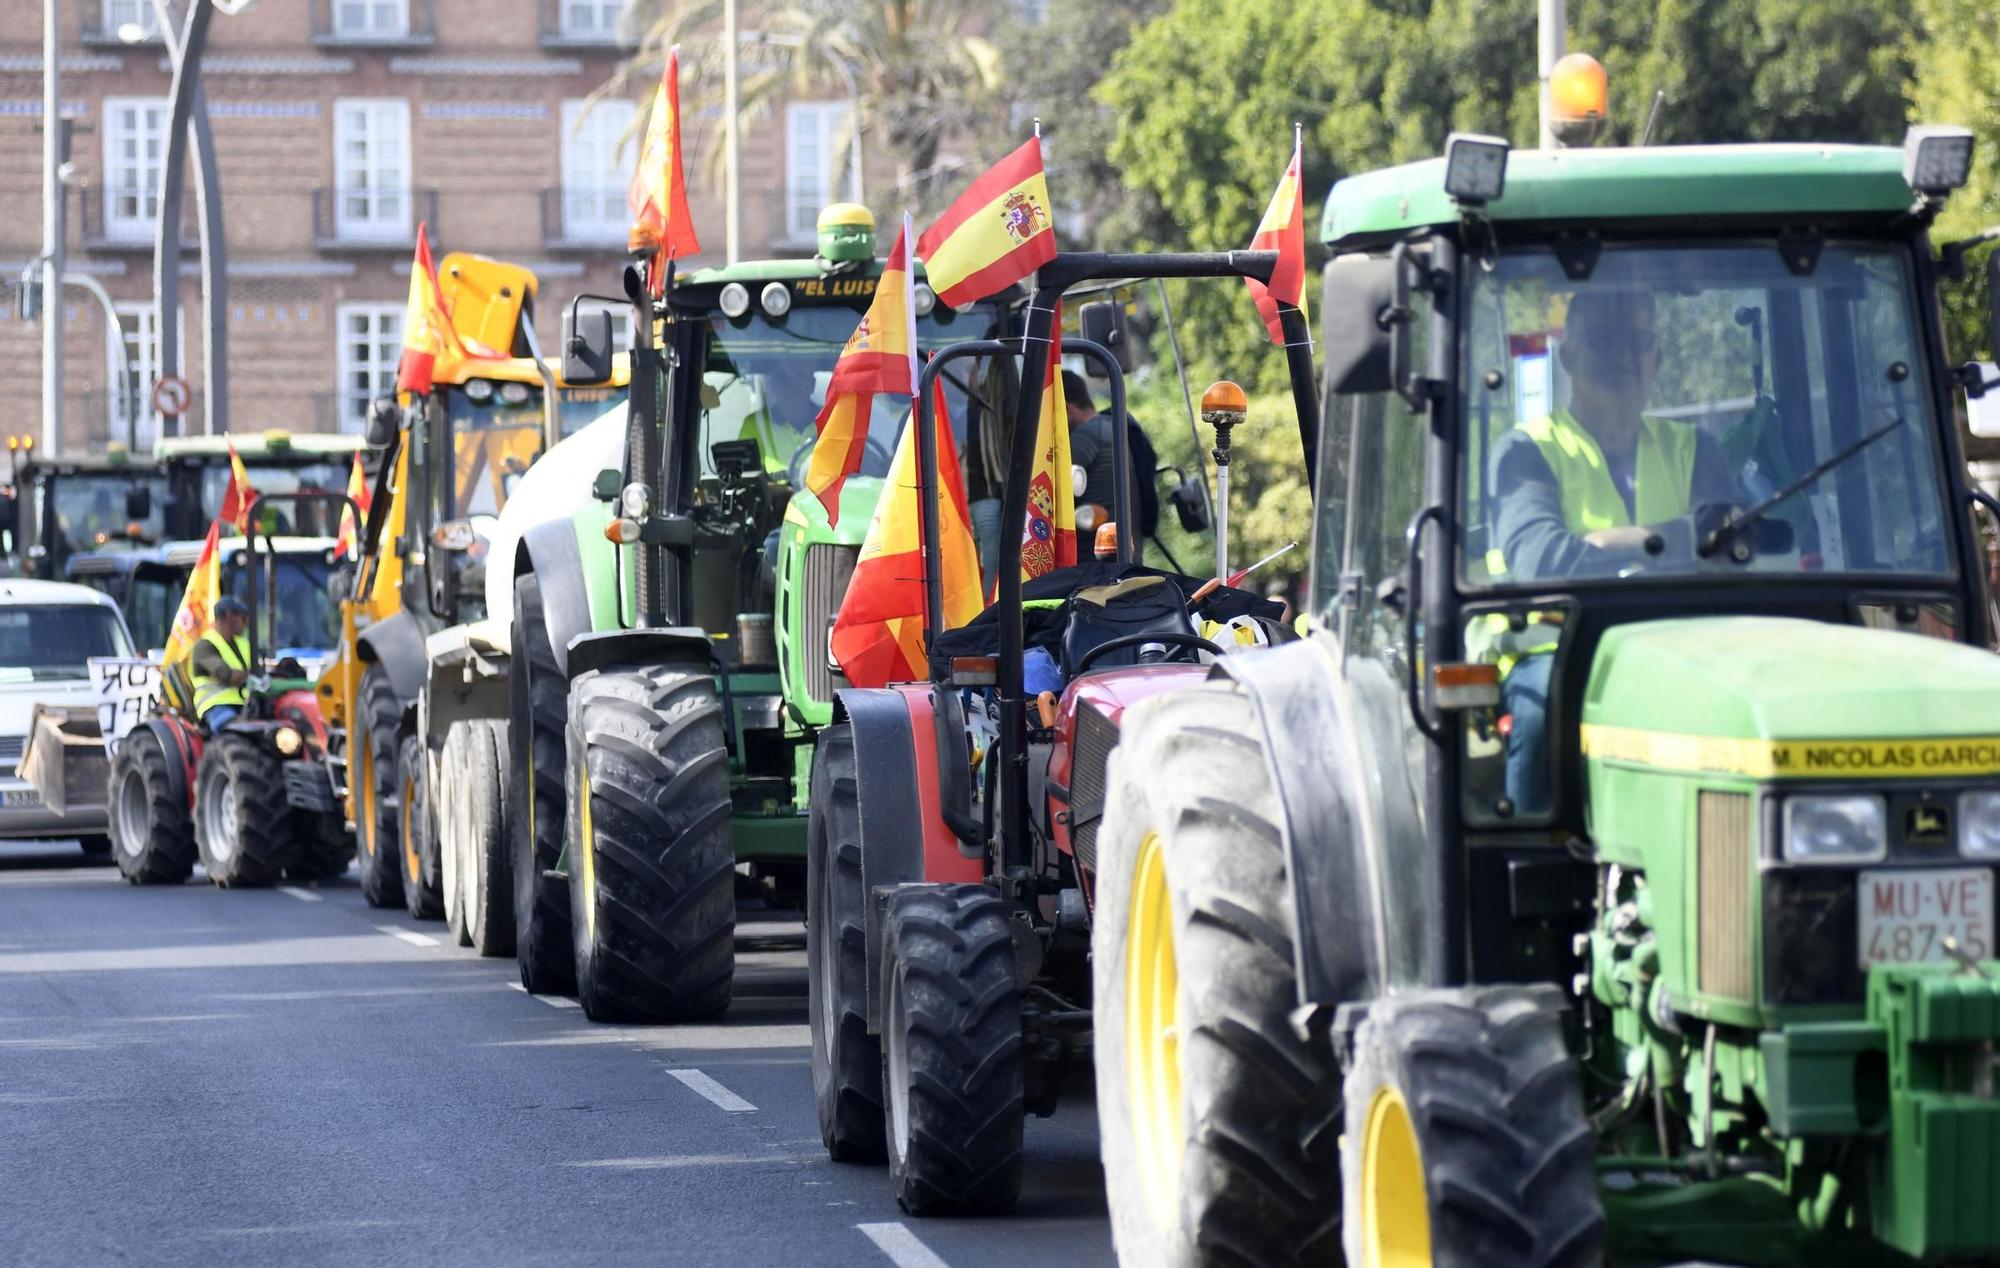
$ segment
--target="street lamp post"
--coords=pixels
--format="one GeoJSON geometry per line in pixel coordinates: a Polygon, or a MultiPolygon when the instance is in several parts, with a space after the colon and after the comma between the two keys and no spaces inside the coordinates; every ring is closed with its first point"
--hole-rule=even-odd
{"type": "MultiPolygon", "coordinates": [[[[182,363],[179,343],[180,211],[188,143],[192,136],[197,172],[196,200],[201,214],[200,249],[203,302],[203,375],[207,433],[216,434],[228,431],[226,243],[223,232],[221,196],[201,77],[201,63],[210,22],[218,8],[230,14],[244,7],[244,0],[191,0],[185,25],[177,23],[174,0],[151,0],[173,71],[159,201],[154,262],[158,359],[162,374],[174,372],[182,363]]],[[[178,421],[169,419],[162,425],[177,432],[178,421]]]]}
{"type": "Polygon", "coordinates": [[[65,229],[63,211],[65,200],[61,177],[60,44],[58,0],[44,0],[43,177],[44,181],[42,283],[43,358],[42,363],[43,414],[42,452],[55,455],[61,440],[63,405],[63,327],[61,301],[65,229]]]}

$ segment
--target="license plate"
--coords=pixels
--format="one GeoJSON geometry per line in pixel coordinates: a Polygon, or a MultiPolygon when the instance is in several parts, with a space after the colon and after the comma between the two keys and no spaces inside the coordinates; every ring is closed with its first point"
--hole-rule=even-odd
{"type": "Polygon", "coordinates": [[[1944,942],[1953,938],[1966,954],[1984,961],[1994,954],[1994,877],[1990,868],[1863,871],[1858,880],[1859,924],[1859,952],[1861,964],[1908,964],[1950,961],[1944,942]]]}
{"type": "Polygon", "coordinates": [[[41,806],[42,802],[39,792],[34,789],[17,789],[0,792],[0,808],[32,808],[41,806]]]}

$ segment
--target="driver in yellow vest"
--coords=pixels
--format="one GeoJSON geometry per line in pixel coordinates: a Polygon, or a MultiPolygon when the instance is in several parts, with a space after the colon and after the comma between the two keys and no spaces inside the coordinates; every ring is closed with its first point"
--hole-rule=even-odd
{"type": "Polygon", "coordinates": [[[211,626],[195,644],[190,659],[190,675],[197,718],[213,733],[235,717],[246,703],[245,687],[249,674],[251,650],[247,634],[249,615],[246,603],[233,596],[224,596],[216,603],[211,626]]]}
{"type": "MultiPolygon", "coordinates": [[[[1695,537],[1691,511],[1742,500],[1718,442],[1697,426],[1644,414],[1661,365],[1653,295],[1632,288],[1579,291],[1569,305],[1559,356],[1570,383],[1569,404],[1545,416],[1519,423],[1497,444],[1493,484],[1498,495],[1494,539],[1508,580],[1605,576],[1656,555],[1682,560],[1692,555],[1695,537]]],[[[1503,707],[1510,716],[1506,786],[1518,814],[1544,813],[1549,803],[1549,771],[1544,749],[1547,702],[1556,635],[1546,616],[1496,650],[1503,670],[1503,707]]]]}

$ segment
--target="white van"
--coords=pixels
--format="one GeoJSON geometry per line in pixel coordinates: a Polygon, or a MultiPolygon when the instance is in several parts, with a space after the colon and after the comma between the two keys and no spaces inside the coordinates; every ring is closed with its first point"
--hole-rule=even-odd
{"type": "Polygon", "coordinates": [[[90,704],[98,693],[87,672],[87,657],[135,657],[133,640],[114,601],[83,584],[0,578],[0,839],[79,838],[87,855],[109,854],[105,810],[73,808],[63,817],[46,808],[34,786],[17,775],[35,705],[90,704]]]}

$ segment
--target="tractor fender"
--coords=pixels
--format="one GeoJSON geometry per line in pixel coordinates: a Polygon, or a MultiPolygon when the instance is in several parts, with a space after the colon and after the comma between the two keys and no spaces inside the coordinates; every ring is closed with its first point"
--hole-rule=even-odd
{"type": "Polygon", "coordinates": [[[193,804],[195,775],[204,746],[199,730],[172,715],[155,714],[140,724],[154,735],[167,759],[166,768],[172,792],[192,809],[193,804]]]}
{"type": "Polygon", "coordinates": [[[423,689],[428,672],[425,635],[415,617],[405,611],[371,625],[357,636],[357,656],[363,664],[381,664],[387,672],[398,701],[405,703],[415,700],[423,689]]]}
{"type": "Polygon", "coordinates": [[[1300,1002],[1325,1022],[1340,1003],[1377,997],[1390,986],[1410,984],[1420,966],[1425,907],[1404,907],[1405,889],[1394,874],[1414,870],[1396,860],[1423,857],[1396,851],[1402,834],[1387,831],[1387,820],[1406,815],[1422,841],[1414,800],[1399,797],[1386,784],[1406,785],[1399,744],[1381,756],[1397,769],[1377,770],[1377,754],[1360,752],[1354,738],[1376,734],[1364,715],[1370,712],[1335,665],[1331,641],[1315,637],[1254,654],[1218,658],[1211,673],[1234,682],[1250,698],[1260,731],[1267,769],[1282,806],[1281,830],[1296,912],[1295,959],[1300,1002]]]}
{"type": "Polygon", "coordinates": [[[660,629],[614,630],[582,633],[573,638],[566,648],[567,676],[571,682],[586,673],[613,665],[678,663],[705,673],[713,671],[716,664],[708,636],[702,629],[691,627],[672,627],[660,629]]]}
{"type": "Polygon", "coordinates": [[[559,665],[567,677],[575,677],[568,669],[568,646],[573,639],[593,629],[589,595],[574,527],[567,518],[535,524],[523,533],[515,560],[514,575],[534,574],[540,582],[543,611],[550,646],[559,665]]]}
{"type": "MultiPolygon", "coordinates": [[[[884,688],[849,688],[836,691],[834,722],[847,722],[852,728],[862,861],[863,892],[868,896],[866,919],[866,981],[877,981],[882,959],[881,891],[898,885],[921,882],[984,880],[983,858],[966,858],[960,851],[958,838],[942,819],[935,729],[928,683],[884,688]]],[[[871,1033],[879,1030],[877,991],[868,991],[868,1027],[871,1033]]]]}

